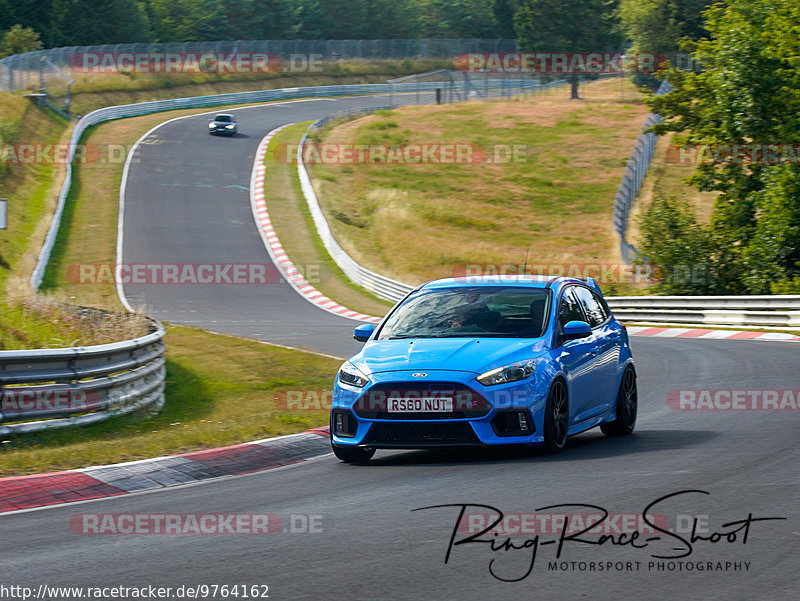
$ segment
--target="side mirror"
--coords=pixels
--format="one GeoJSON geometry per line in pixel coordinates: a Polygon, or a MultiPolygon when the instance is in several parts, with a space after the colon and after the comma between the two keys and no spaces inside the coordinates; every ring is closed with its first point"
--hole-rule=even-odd
{"type": "Polygon", "coordinates": [[[354,339],[361,342],[366,342],[370,338],[376,327],[375,324],[365,324],[359,326],[355,328],[354,335],[354,339]]]}
{"type": "Polygon", "coordinates": [[[565,341],[584,338],[591,335],[591,327],[587,322],[583,321],[574,320],[567,323],[563,328],[562,337],[565,341]]]}

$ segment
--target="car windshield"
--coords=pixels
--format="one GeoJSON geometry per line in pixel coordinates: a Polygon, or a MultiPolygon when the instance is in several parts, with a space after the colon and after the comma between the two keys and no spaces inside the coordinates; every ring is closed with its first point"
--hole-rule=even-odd
{"type": "Polygon", "coordinates": [[[476,286],[423,290],[410,297],[392,313],[380,330],[378,340],[386,340],[406,338],[472,337],[541,337],[545,328],[549,294],[548,290],[536,288],[476,286]]]}
{"type": "Polygon", "coordinates": [[[232,117],[228,115],[218,115],[215,119],[215,121],[220,122],[227,123],[232,122],[232,117]]]}

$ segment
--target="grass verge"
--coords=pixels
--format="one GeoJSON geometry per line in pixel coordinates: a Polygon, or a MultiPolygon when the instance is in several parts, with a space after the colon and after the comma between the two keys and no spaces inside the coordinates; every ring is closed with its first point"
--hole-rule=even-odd
{"type": "Polygon", "coordinates": [[[451,105],[401,108],[338,124],[324,130],[315,141],[334,144],[399,145],[458,143],[472,148],[475,161],[459,164],[430,162],[411,164],[367,162],[344,164],[319,163],[311,167],[314,185],[335,237],[347,252],[366,267],[411,284],[451,275],[464,264],[521,265],[529,251],[528,266],[555,265],[565,266],[620,262],[612,221],[613,198],[635,140],[648,112],[628,83],[615,80],[588,84],[583,88],[584,100],[569,101],[567,87],[545,95],[506,101],[473,102],[451,105]],[[517,145],[524,150],[520,159],[503,160],[497,144],[517,145]],[[492,160],[481,160],[484,150],[492,160]]]}
{"type": "MultiPolygon", "coordinates": [[[[340,360],[309,353],[281,348],[186,327],[168,326],[167,349],[167,402],[160,414],[142,420],[141,416],[127,416],[84,428],[8,437],[0,442],[0,475],[20,475],[132,460],[225,445],[300,431],[328,423],[325,408],[288,410],[283,400],[290,391],[312,391],[313,396],[329,389],[340,360]]],[[[65,208],[64,218],[46,277],[47,294],[72,302],[115,310],[121,308],[112,284],[82,285],[69,279],[69,265],[82,262],[114,263],[115,257],[118,193],[123,163],[95,163],[74,168],[74,185],[65,208]]],[[[105,123],[92,129],[84,140],[85,144],[131,144],[154,125],[173,117],[203,111],[198,109],[164,114],[157,114],[105,123]]]]}
{"type": "MultiPolygon", "coordinates": [[[[102,106],[140,102],[151,100],[289,87],[370,83],[385,83],[388,78],[429,71],[441,68],[452,68],[452,61],[430,59],[413,61],[407,60],[373,60],[324,62],[319,70],[293,72],[289,68],[266,74],[258,73],[225,74],[215,73],[73,73],[73,78],[71,103],[73,112],[84,114],[102,106]]],[[[48,92],[58,103],[66,97],[68,77],[60,79],[51,78],[47,83],[48,92]]]]}
{"type": "Polygon", "coordinates": [[[708,223],[717,197],[719,192],[702,192],[686,183],[686,179],[694,173],[693,165],[679,162],[675,159],[681,156],[680,149],[672,146],[675,134],[666,134],[658,143],[653,157],[629,222],[629,239],[636,241],[640,235],[637,218],[657,195],[673,196],[687,201],[694,211],[699,223],[708,223]]]}
{"type": "Polygon", "coordinates": [[[331,358],[271,346],[185,327],[169,326],[167,340],[167,402],[159,414],[144,419],[140,416],[125,416],[87,427],[0,439],[0,475],[7,476],[54,471],[93,465],[121,462],[232,444],[301,431],[328,423],[326,410],[287,411],[282,401],[289,390],[327,390],[340,361],[331,358]]]}
{"type": "Polygon", "coordinates": [[[264,188],[267,207],[271,221],[285,251],[311,284],[325,295],[350,309],[370,315],[382,316],[393,303],[378,299],[349,280],[329,255],[316,232],[315,226],[300,186],[296,164],[280,159],[287,154],[276,149],[296,146],[306,131],[311,122],[293,125],[281,131],[271,140],[265,159],[266,174],[264,188]]]}

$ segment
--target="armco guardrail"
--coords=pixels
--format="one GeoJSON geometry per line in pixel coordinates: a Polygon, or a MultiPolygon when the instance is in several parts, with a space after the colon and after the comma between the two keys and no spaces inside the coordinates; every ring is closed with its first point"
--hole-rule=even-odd
{"type": "Polygon", "coordinates": [[[755,327],[759,326],[772,327],[800,327],[800,295],[760,296],[655,296],[611,297],[607,299],[616,316],[623,321],[634,321],[664,323],[682,323],[755,327]]]}
{"type": "MultiPolygon", "coordinates": [[[[302,190],[314,222],[316,230],[326,249],[338,266],[347,276],[352,281],[380,298],[396,302],[401,299],[414,288],[410,285],[397,281],[367,269],[355,261],[336,241],[322,211],[310,178],[303,161],[303,150],[307,137],[303,135],[298,153],[298,174],[302,190]]],[[[543,85],[538,85],[531,88],[526,80],[519,80],[515,89],[528,93],[534,90],[545,90],[565,85],[566,81],[558,81],[543,85]]],[[[378,108],[335,114],[319,120],[311,125],[309,129],[317,128],[332,119],[346,115],[381,110],[378,108]]],[[[425,90],[429,91],[441,86],[442,82],[411,83],[410,91],[425,90]]],[[[395,86],[403,84],[392,84],[395,86]]]]}
{"type": "Polygon", "coordinates": [[[337,61],[343,59],[451,59],[461,54],[471,52],[514,52],[518,49],[516,39],[466,39],[394,39],[372,40],[265,40],[111,44],[95,46],[75,46],[35,51],[11,56],[0,59],[0,90],[12,91],[46,83],[51,79],[57,79],[65,82],[73,76],[73,58],[82,54],[109,53],[121,54],[176,53],[226,54],[237,53],[267,53],[291,62],[295,57],[314,58],[323,61],[337,61]]]}
{"type": "Polygon", "coordinates": [[[364,95],[371,94],[399,93],[405,90],[416,91],[416,87],[410,84],[408,86],[383,84],[361,84],[357,85],[342,85],[287,88],[156,101],[102,108],[87,114],[76,123],[71,136],[67,160],[65,178],[58,199],[53,218],[37,263],[32,273],[30,282],[33,289],[37,291],[41,284],[48,261],[57,236],[65,202],[71,185],[73,161],[77,145],[88,127],[106,121],[172,110],[211,107],[232,104],[243,104],[313,97],[364,95]]]}
{"type": "MultiPolygon", "coordinates": [[[[626,238],[630,213],[636,200],[648,169],[659,137],[653,133],[642,133],[638,137],[627,164],[623,178],[614,199],[613,223],[620,240],[620,251],[622,259],[627,263],[633,262],[637,257],[637,252],[635,248],[626,238]]],[[[661,121],[660,115],[651,114],[647,117],[644,127],[646,129],[661,121]]],[[[655,94],[660,96],[670,91],[673,87],[664,79],[655,94]]]]}
{"type": "MultiPolygon", "coordinates": [[[[365,95],[374,94],[392,94],[423,91],[432,91],[442,86],[444,82],[426,82],[421,88],[419,84],[363,84],[299,87],[174,99],[108,107],[96,110],[84,116],[76,123],[71,136],[66,165],[66,173],[49,230],[30,280],[33,289],[37,291],[41,284],[48,261],[57,236],[65,202],[71,185],[73,161],[77,146],[86,129],[90,126],[115,119],[138,116],[159,112],[192,108],[201,108],[225,105],[265,102],[315,97],[365,95]]],[[[514,87],[524,93],[530,92],[530,81],[522,80],[514,87]]],[[[544,87],[554,87],[555,83],[544,87]]],[[[508,81],[501,85],[510,85],[508,81]]]]}
{"type": "Polygon", "coordinates": [[[307,138],[303,135],[298,153],[298,173],[300,184],[315,225],[317,232],[327,251],[350,280],[372,293],[381,298],[395,302],[403,298],[413,287],[366,269],[349,256],[336,241],[323,214],[308,174],[303,163],[303,147],[307,138]]]}
{"type": "Polygon", "coordinates": [[[166,332],[160,323],[153,322],[153,332],[140,338],[114,343],[85,347],[12,351],[0,351],[0,380],[2,384],[0,412],[0,435],[26,433],[72,426],[87,425],[142,409],[158,410],[164,404],[165,363],[163,338],[166,332]]]}
{"type": "MultiPolygon", "coordinates": [[[[650,296],[606,297],[616,316],[625,321],[743,326],[748,327],[764,326],[769,327],[800,327],[800,295],[778,296],[650,296]]],[[[321,209],[306,169],[302,161],[304,136],[298,154],[298,173],[302,189],[318,233],[326,249],[345,274],[355,283],[384,299],[397,301],[414,288],[410,285],[393,280],[363,267],[345,252],[335,239],[321,209]]],[[[631,207],[644,177],[646,166],[633,181],[638,183],[632,196],[628,196],[631,207]]],[[[647,162],[652,155],[655,142],[655,134],[642,134],[651,137],[652,141],[647,162]]],[[[312,124],[311,128],[319,126],[338,115],[333,115],[312,124]]],[[[660,86],[659,92],[664,93],[669,90],[668,84],[660,86]]],[[[637,154],[640,158],[634,162],[640,165],[644,154],[637,154]]],[[[627,226],[627,211],[623,225],[627,226]]],[[[631,187],[625,192],[632,192],[635,188],[631,187]]],[[[615,201],[615,219],[618,205],[615,201]]],[[[562,81],[550,85],[562,85],[562,81]]]]}

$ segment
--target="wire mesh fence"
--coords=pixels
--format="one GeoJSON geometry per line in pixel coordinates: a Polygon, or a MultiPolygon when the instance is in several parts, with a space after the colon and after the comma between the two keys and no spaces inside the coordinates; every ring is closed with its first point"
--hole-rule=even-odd
{"type": "MultiPolygon", "coordinates": [[[[615,195],[613,217],[614,226],[620,240],[620,250],[623,261],[631,264],[638,256],[637,248],[627,240],[627,234],[629,218],[652,159],[658,139],[656,134],[643,132],[639,136],[626,166],[622,181],[615,195]]],[[[650,113],[643,128],[646,130],[653,125],[662,121],[661,115],[650,113]]],[[[657,90],[656,95],[661,95],[670,91],[672,87],[665,79],[657,90]]]]}
{"type": "Polygon", "coordinates": [[[141,56],[161,54],[260,54],[271,55],[289,63],[296,57],[313,57],[322,62],[345,60],[387,60],[452,58],[467,53],[517,52],[517,40],[498,39],[384,39],[380,40],[265,40],[114,44],[64,47],[30,52],[0,59],[0,91],[11,91],[36,87],[46,87],[51,80],[67,81],[76,73],[76,62],[88,56],[113,56],[128,55],[141,56]]]}

